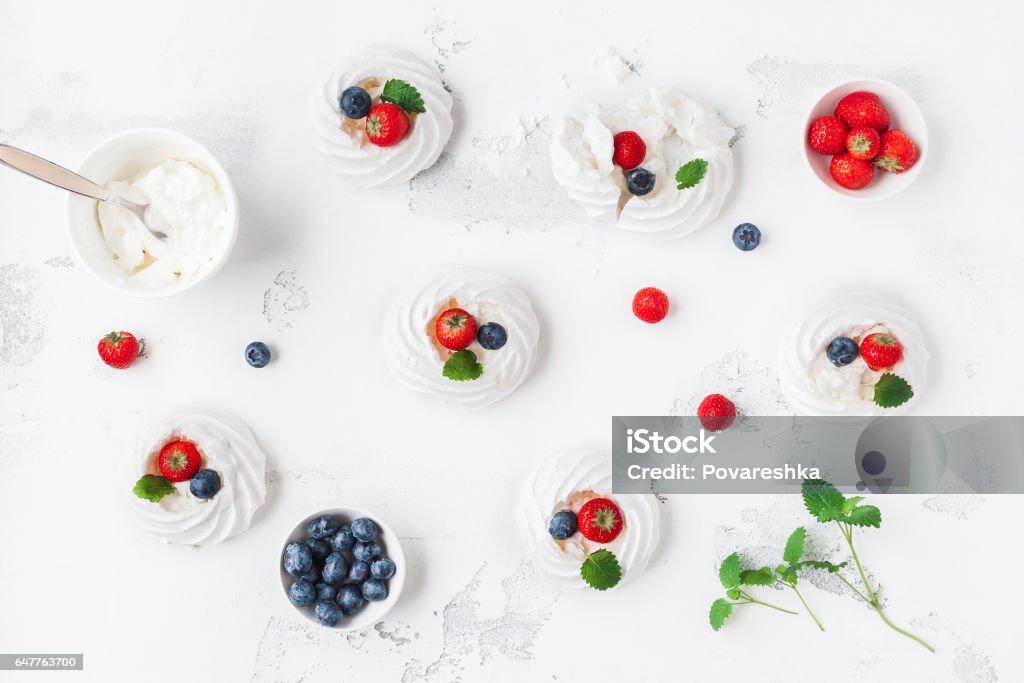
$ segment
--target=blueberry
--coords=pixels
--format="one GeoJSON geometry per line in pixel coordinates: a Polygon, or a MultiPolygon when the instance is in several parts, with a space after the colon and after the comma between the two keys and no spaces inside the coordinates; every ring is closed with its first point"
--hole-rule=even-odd
{"type": "Polygon", "coordinates": [[[334,601],[337,595],[338,587],[322,582],[319,583],[315,584],[316,598],[319,601],[334,601]]]}
{"type": "Polygon", "coordinates": [[[366,600],[375,602],[384,600],[387,596],[387,588],[385,583],[378,579],[368,579],[362,586],[362,595],[366,600]]]}
{"type": "Polygon", "coordinates": [[[367,543],[357,543],[353,550],[353,554],[356,560],[361,560],[365,562],[370,562],[381,555],[381,548],[377,543],[373,542],[367,543]]]}
{"type": "Polygon", "coordinates": [[[394,562],[387,558],[380,558],[371,563],[370,570],[373,578],[385,580],[393,577],[396,571],[396,566],[394,562]]]}
{"type": "Polygon", "coordinates": [[[321,539],[311,538],[305,541],[304,543],[310,550],[315,561],[321,562],[331,553],[331,545],[326,541],[321,539]]]}
{"type": "Polygon", "coordinates": [[[348,572],[348,564],[343,554],[339,552],[333,552],[326,558],[323,569],[323,582],[333,585],[338,585],[344,580],[348,572]]]}
{"type": "Polygon", "coordinates": [[[364,604],[364,600],[361,589],[354,585],[347,584],[339,587],[335,600],[344,615],[351,615],[358,611],[364,604]]]}
{"type": "Polygon", "coordinates": [[[298,607],[304,607],[313,603],[316,598],[316,590],[311,582],[300,579],[291,584],[287,592],[291,602],[298,607]]]}
{"type": "Polygon", "coordinates": [[[488,322],[479,328],[477,334],[477,340],[483,348],[490,350],[496,350],[501,348],[507,343],[507,333],[504,327],[498,323],[488,322]]]}
{"type": "Polygon", "coordinates": [[[189,489],[193,496],[202,500],[206,500],[211,498],[218,493],[221,488],[221,477],[216,471],[209,469],[199,469],[193,476],[189,483],[189,489]]]}
{"type": "Polygon", "coordinates": [[[310,549],[302,543],[296,542],[287,543],[283,556],[283,565],[286,572],[296,577],[300,577],[306,574],[312,569],[313,563],[313,558],[310,549]]]}
{"type": "Polygon", "coordinates": [[[732,241],[737,248],[743,251],[751,251],[757,248],[761,242],[762,237],[760,229],[755,225],[748,223],[744,223],[737,226],[732,233],[732,241]]]}
{"type": "Polygon", "coordinates": [[[361,583],[369,577],[371,570],[371,566],[367,561],[359,560],[355,560],[351,565],[348,572],[347,581],[350,583],[361,583]]]}
{"type": "Polygon", "coordinates": [[[340,622],[342,617],[342,612],[336,603],[332,601],[318,601],[315,606],[314,610],[320,624],[324,626],[331,627],[337,626],[340,622]]]}
{"type": "Polygon", "coordinates": [[[245,348],[245,358],[249,365],[255,368],[263,368],[270,362],[271,356],[270,349],[262,342],[252,342],[245,348]]]}
{"type": "Polygon", "coordinates": [[[324,539],[332,536],[338,531],[338,523],[332,518],[328,516],[322,516],[308,522],[308,533],[311,538],[316,539],[324,539]]]}
{"type": "Polygon", "coordinates": [[[826,353],[828,360],[835,366],[840,367],[848,365],[854,361],[859,356],[859,349],[857,343],[852,339],[848,337],[838,337],[830,342],[827,348],[826,353]]]}
{"type": "Polygon", "coordinates": [[[310,571],[303,575],[301,578],[314,584],[319,583],[322,579],[322,572],[321,568],[314,563],[310,571]]]}
{"type": "Polygon", "coordinates": [[[361,541],[365,543],[374,541],[377,537],[377,526],[373,521],[367,518],[358,518],[351,523],[351,529],[353,535],[357,541],[361,541]]]}
{"type": "Polygon", "coordinates": [[[352,533],[351,526],[347,524],[341,526],[336,533],[330,540],[331,547],[337,551],[348,551],[352,549],[355,543],[355,538],[352,533]]]}
{"type": "Polygon", "coordinates": [[[549,523],[549,532],[552,537],[557,540],[565,540],[577,533],[578,529],[578,524],[577,515],[571,511],[567,510],[563,510],[554,514],[549,523]]]}
{"type": "Polygon", "coordinates": [[[368,92],[362,88],[355,85],[344,90],[339,97],[339,107],[342,113],[347,117],[353,119],[361,119],[366,117],[372,105],[372,100],[368,92]]]}
{"type": "Polygon", "coordinates": [[[642,196],[648,194],[653,190],[655,183],[655,174],[644,168],[639,167],[631,170],[626,173],[626,178],[627,188],[630,193],[637,196],[642,196]]]}

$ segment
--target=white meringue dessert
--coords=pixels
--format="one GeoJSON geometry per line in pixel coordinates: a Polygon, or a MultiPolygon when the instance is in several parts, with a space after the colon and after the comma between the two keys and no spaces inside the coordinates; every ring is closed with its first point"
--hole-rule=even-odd
{"type": "Polygon", "coordinates": [[[929,355],[920,325],[909,311],[881,292],[862,290],[841,293],[820,302],[792,328],[779,349],[779,374],[781,391],[797,415],[821,417],[898,415],[908,412],[925,390],[929,355]],[[891,368],[872,370],[860,354],[848,365],[837,367],[827,357],[826,348],[837,337],[850,337],[860,346],[864,338],[875,333],[887,334],[896,338],[902,346],[902,358],[891,368]],[[895,374],[908,382],[914,396],[899,406],[886,408],[876,404],[874,398],[875,386],[885,373],[895,374]]]}
{"type": "Polygon", "coordinates": [[[612,457],[610,452],[594,447],[581,446],[556,452],[546,457],[522,488],[516,517],[519,533],[534,563],[546,574],[566,587],[583,588],[588,586],[581,577],[581,566],[588,555],[600,549],[606,549],[614,554],[622,570],[622,578],[617,587],[633,580],[643,572],[658,547],[661,532],[659,503],[653,494],[632,494],[616,495],[612,493],[612,457]],[[606,497],[616,504],[622,513],[623,529],[610,544],[598,544],[587,540],[580,531],[565,540],[557,540],[549,533],[549,522],[555,513],[567,509],[577,514],[586,501],[606,497]]]}
{"type": "Polygon", "coordinates": [[[554,133],[550,149],[553,175],[571,199],[577,202],[592,219],[657,240],[667,240],[682,237],[704,227],[717,217],[727,198],[734,180],[733,154],[730,145],[736,130],[724,122],[715,110],[675,89],[655,88],[618,110],[610,111],[594,104],[588,105],[582,118],[564,117],[554,133]],[[625,171],[613,163],[613,137],[623,131],[635,131],[646,144],[646,155],[640,166],[655,174],[654,189],[641,197],[631,194],[627,188],[625,171]],[[695,186],[679,190],[675,177],[680,167],[696,159],[707,161],[706,174],[695,186]]]}
{"type": "Polygon", "coordinates": [[[195,444],[202,457],[201,468],[215,470],[220,476],[221,488],[214,496],[206,500],[197,499],[189,490],[189,480],[172,484],[175,490],[155,502],[133,495],[132,499],[141,527],[169,543],[203,546],[219,543],[248,529],[255,513],[264,503],[266,496],[266,458],[250,429],[239,419],[225,414],[193,411],[183,411],[167,417],[148,428],[139,437],[131,461],[134,465],[131,474],[136,480],[145,475],[161,475],[156,460],[162,448],[170,442],[180,439],[188,440],[195,444]]]}
{"type": "Polygon", "coordinates": [[[450,267],[427,274],[414,281],[397,296],[384,317],[383,339],[387,365],[401,384],[441,402],[467,409],[476,409],[492,404],[510,395],[528,376],[536,360],[540,325],[527,295],[507,278],[489,273],[468,271],[461,267],[450,267]],[[483,367],[483,373],[476,379],[457,381],[443,375],[445,362],[455,353],[445,348],[437,340],[434,332],[437,316],[451,308],[462,308],[474,317],[478,327],[490,322],[500,324],[508,334],[506,344],[497,350],[484,349],[475,340],[468,348],[483,367]]]}
{"type": "Polygon", "coordinates": [[[332,168],[349,181],[361,187],[370,187],[402,184],[437,161],[450,138],[453,128],[452,108],[453,102],[436,69],[409,52],[382,46],[372,46],[358,51],[349,59],[336,66],[318,85],[312,97],[310,108],[314,143],[317,149],[326,156],[332,168]],[[339,99],[342,92],[352,86],[362,87],[377,101],[385,83],[392,79],[403,80],[416,88],[422,97],[425,111],[411,116],[411,127],[406,136],[393,146],[380,147],[370,142],[365,132],[364,119],[349,119],[341,112],[339,99]]]}

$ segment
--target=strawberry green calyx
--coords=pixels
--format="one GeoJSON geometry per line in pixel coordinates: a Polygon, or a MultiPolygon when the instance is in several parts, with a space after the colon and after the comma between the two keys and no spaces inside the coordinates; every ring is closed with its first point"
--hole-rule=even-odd
{"type": "Polygon", "coordinates": [[[848,144],[849,151],[853,152],[857,152],[863,155],[869,153],[872,145],[871,140],[861,135],[853,135],[848,144]]]}
{"type": "Polygon", "coordinates": [[[883,346],[895,346],[898,342],[895,337],[887,333],[879,333],[874,335],[873,334],[873,339],[878,345],[883,346]]]}
{"type": "Polygon", "coordinates": [[[119,332],[113,331],[105,336],[103,339],[104,342],[110,345],[115,347],[119,347],[121,343],[127,339],[127,337],[119,332]]]}
{"type": "Polygon", "coordinates": [[[601,507],[595,513],[591,523],[595,527],[604,532],[612,532],[619,524],[618,516],[615,510],[610,507],[601,507]]]}

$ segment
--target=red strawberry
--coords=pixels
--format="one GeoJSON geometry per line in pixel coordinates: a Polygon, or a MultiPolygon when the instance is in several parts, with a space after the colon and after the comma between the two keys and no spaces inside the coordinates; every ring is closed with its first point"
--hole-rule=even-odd
{"type": "Polygon", "coordinates": [[[845,141],[845,145],[851,156],[857,159],[866,160],[873,159],[879,152],[881,144],[881,138],[879,134],[875,129],[865,126],[860,126],[850,130],[845,141]]]}
{"type": "Polygon", "coordinates": [[[379,103],[371,108],[366,118],[365,128],[367,136],[371,143],[381,147],[393,146],[404,138],[410,127],[410,121],[406,112],[398,104],[388,103],[379,103]]]}
{"type": "Polygon", "coordinates": [[[606,544],[612,542],[620,533],[624,527],[624,521],[619,507],[612,501],[606,498],[596,498],[589,501],[582,506],[577,516],[579,530],[585,538],[595,543],[606,544]]]}
{"type": "Polygon", "coordinates": [[[842,98],[836,107],[835,114],[847,127],[852,128],[862,126],[867,126],[875,129],[880,133],[888,130],[890,123],[890,115],[876,94],[865,91],[856,91],[842,98]]]}
{"type": "Polygon", "coordinates": [[[700,419],[701,423],[706,430],[718,432],[726,429],[732,425],[736,416],[736,408],[733,402],[724,396],[718,393],[709,395],[702,400],[697,409],[697,415],[700,419]]]}
{"type": "Polygon", "coordinates": [[[163,476],[172,482],[180,482],[189,480],[200,469],[202,459],[197,447],[194,443],[185,439],[175,439],[164,445],[158,456],[157,462],[159,470],[163,476]]]}
{"type": "Polygon", "coordinates": [[[140,354],[140,345],[135,336],[128,332],[122,331],[120,332],[112,332],[103,337],[98,344],[98,352],[104,363],[111,367],[118,369],[125,369],[131,366],[140,354]]]}
{"type": "Polygon", "coordinates": [[[665,292],[654,287],[645,287],[635,294],[632,305],[633,314],[641,320],[648,323],[657,323],[666,317],[669,307],[669,300],[665,292]]]}
{"type": "Polygon", "coordinates": [[[843,153],[833,157],[830,164],[830,174],[837,183],[843,187],[856,190],[865,187],[873,179],[874,167],[871,162],[853,157],[850,153],[843,153]]]}
{"type": "Polygon", "coordinates": [[[632,131],[624,131],[615,135],[613,139],[613,163],[619,166],[625,171],[635,168],[643,162],[646,155],[646,145],[640,136],[632,131]]]}
{"type": "Polygon", "coordinates": [[[846,148],[846,139],[848,132],[847,126],[835,116],[823,116],[815,120],[811,127],[809,134],[809,143],[814,150],[822,154],[833,155],[843,152],[846,148]]]}
{"type": "Polygon", "coordinates": [[[892,334],[882,333],[874,333],[864,338],[860,345],[860,354],[870,369],[876,371],[891,368],[902,359],[903,349],[902,344],[892,334]]]}
{"type": "Polygon", "coordinates": [[[455,351],[465,349],[476,339],[477,327],[476,322],[472,315],[460,308],[451,308],[443,312],[438,316],[435,327],[435,336],[438,342],[447,349],[455,351]]]}
{"type": "Polygon", "coordinates": [[[913,166],[917,159],[917,150],[913,142],[902,130],[894,129],[881,134],[881,148],[877,158],[875,159],[874,164],[883,170],[897,174],[904,172],[913,166]]]}

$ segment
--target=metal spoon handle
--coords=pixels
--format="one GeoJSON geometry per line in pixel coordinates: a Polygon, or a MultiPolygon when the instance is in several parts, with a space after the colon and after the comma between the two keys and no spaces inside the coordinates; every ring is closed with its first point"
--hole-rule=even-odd
{"type": "Polygon", "coordinates": [[[110,194],[108,190],[97,184],[71,171],[49,161],[25,151],[5,144],[0,144],[0,163],[28,175],[60,188],[85,196],[102,201],[106,201],[110,194]]]}

